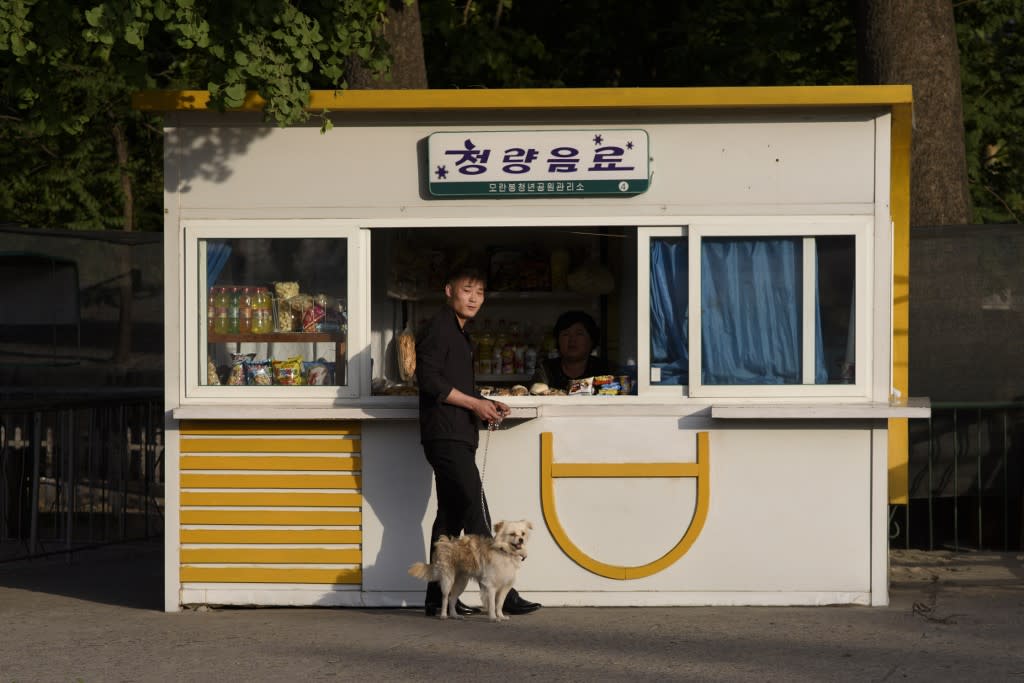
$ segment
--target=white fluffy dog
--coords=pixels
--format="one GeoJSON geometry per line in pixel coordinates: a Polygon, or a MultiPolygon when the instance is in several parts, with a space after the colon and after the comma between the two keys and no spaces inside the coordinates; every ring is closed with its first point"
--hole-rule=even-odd
{"type": "Polygon", "coordinates": [[[518,569],[526,556],[525,544],[533,527],[527,520],[514,521],[500,521],[494,526],[495,538],[469,534],[458,538],[442,536],[434,543],[434,558],[430,564],[416,563],[409,567],[409,575],[424,581],[436,581],[440,584],[442,595],[440,618],[463,618],[456,613],[456,603],[470,579],[476,580],[480,589],[481,600],[492,622],[510,619],[502,611],[503,602],[515,581],[518,569]]]}

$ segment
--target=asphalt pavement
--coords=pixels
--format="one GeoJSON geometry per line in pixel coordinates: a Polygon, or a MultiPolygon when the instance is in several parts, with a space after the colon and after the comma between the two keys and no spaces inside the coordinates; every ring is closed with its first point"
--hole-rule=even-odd
{"type": "Polygon", "coordinates": [[[162,612],[162,545],[153,542],[78,552],[71,562],[59,557],[0,564],[0,682],[214,681],[511,681],[1024,681],[1024,554],[895,551],[892,555],[891,606],[619,608],[551,608],[495,625],[478,616],[458,622],[430,619],[414,609],[294,608],[201,609],[172,613],[162,612]]]}

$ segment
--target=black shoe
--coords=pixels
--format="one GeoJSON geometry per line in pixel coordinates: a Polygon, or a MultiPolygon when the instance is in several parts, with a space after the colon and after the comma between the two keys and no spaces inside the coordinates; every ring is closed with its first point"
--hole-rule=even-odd
{"type": "MultiPolygon", "coordinates": [[[[480,609],[475,607],[467,606],[460,600],[456,602],[456,614],[462,616],[480,614],[480,609]]],[[[440,602],[434,603],[428,601],[425,605],[425,614],[429,617],[437,617],[440,613],[441,606],[440,602]]]]}
{"type": "Polygon", "coordinates": [[[502,608],[502,612],[509,615],[521,615],[530,613],[539,609],[542,605],[539,603],[527,601],[514,590],[512,590],[507,595],[502,608]]]}

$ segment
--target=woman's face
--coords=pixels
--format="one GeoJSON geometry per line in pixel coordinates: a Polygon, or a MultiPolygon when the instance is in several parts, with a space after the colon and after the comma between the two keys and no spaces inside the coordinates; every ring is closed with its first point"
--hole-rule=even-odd
{"type": "Polygon", "coordinates": [[[564,360],[577,361],[585,359],[589,356],[593,348],[593,343],[586,329],[582,323],[576,323],[559,332],[558,341],[559,354],[564,360]]]}

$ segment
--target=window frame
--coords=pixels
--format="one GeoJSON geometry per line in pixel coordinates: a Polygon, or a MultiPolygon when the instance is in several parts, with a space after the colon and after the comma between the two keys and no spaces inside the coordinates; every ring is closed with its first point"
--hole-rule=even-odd
{"type": "Polygon", "coordinates": [[[364,253],[368,252],[365,232],[356,221],[311,219],[205,219],[182,221],[183,299],[179,306],[181,365],[184,370],[182,403],[325,403],[337,398],[356,398],[368,392],[368,372],[364,371],[366,340],[367,295],[364,253]],[[207,344],[207,329],[204,323],[206,296],[199,296],[208,289],[203,250],[205,239],[296,239],[346,239],[346,297],[348,330],[346,344],[347,366],[346,370],[347,384],[343,386],[262,387],[254,393],[249,387],[207,386],[200,383],[200,378],[205,376],[205,348],[207,344]]]}
{"type": "MultiPolygon", "coordinates": [[[[872,239],[875,219],[870,215],[816,216],[765,216],[705,218],[674,226],[637,226],[637,267],[638,395],[649,398],[742,399],[833,398],[870,399],[872,387],[873,350],[872,345],[874,322],[872,314],[873,285],[872,239]],[[851,384],[709,385],[701,383],[701,244],[704,237],[803,237],[804,254],[802,311],[814,310],[815,259],[806,258],[814,252],[814,236],[850,236],[854,237],[855,345],[856,380],[851,384]],[[689,384],[662,386],[651,383],[650,334],[650,258],[651,240],[660,237],[686,238],[688,243],[688,296],[689,384]]],[[[803,315],[804,350],[804,375],[814,377],[813,319],[803,315]]]]}

